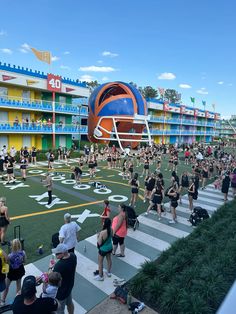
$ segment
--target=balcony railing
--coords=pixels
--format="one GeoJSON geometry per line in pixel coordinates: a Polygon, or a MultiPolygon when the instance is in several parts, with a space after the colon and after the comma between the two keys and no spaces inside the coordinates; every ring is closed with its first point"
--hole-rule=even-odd
{"type": "MultiPolygon", "coordinates": [[[[0,109],[1,107],[10,108],[14,108],[30,110],[44,111],[51,112],[53,111],[53,105],[52,101],[38,100],[34,100],[30,101],[19,97],[2,96],[1,98],[0,96],[0,109]]],[[[84,98],[83,100],[79,100],[77,104],[66,104],[55,102],[55,111],[56,113],[60,113],[89,116],[88,115],[88,111],[87,107],[83,107],[82,105],[87,105],[87,99],[84,98]]]]}
{"type": "Polygon", "coordinates": [[[211,131],[207,132],[203,131],[191,130],[182,130],[178,129],[174,130],[166,130],[152,129],[151,127],[150,132],[153,135],[179,135],[177,136],[192,135],[190,136],[198,135],[209,136],[218,134],[216,133],[218,132],[211,131]]]}
{"type": "MultiPolygon", "coordinates": [[[[0,133],[30,133],[49,134],[53,133],[53,126],[52,124],[32,123],[13,123],[13,126],[9,123],[0,123],[0,133]]],[[[85,125],[65,124],[66,125],[60,124],[55,124],[55,133],[62,133],[66,134],[71,133],[87,134],[88,132],[88,127],[85,125]]]]}

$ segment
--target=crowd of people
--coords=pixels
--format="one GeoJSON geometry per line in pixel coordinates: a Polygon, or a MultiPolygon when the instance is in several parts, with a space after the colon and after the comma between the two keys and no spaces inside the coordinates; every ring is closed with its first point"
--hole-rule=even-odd
{"type": "MultiPolygon", "coordinates": [[[[152,209],[156,212],[160,221],[167,210],[171,211],[172,217],[169,223],[174,224],[178,222],[177,209],[182,200],[182,195],[188,193],[189,207],[189,214],[194,209],[194,202],[198,197],[198,189],[205,189],[209,179],[213,180],[214,186],[223,193],[224,201],[228,202],[228,193],[231,185],[235,197],[236,193],[236,156],[225,149],[225,142],[214,146],[210,145],[183,145],[179,147],[175,145],[157,145],[141,147],[135,152],[128,150],[121,152],[114,146],[99,147],[96,143],[84,148],[84,153],[71,169],[73,176],[77,185],[81,184],[81,177],[84,169],[89,171],[90,178],[95,178],[98,165],[105,162],[108,169],[116,169],[120,172],[122,180],[127,180],[127,186],[130,186],[130,206],[135,209],[140,195],[146,205],[146,216],[152,209]],[[164,205],[165,196],[169,201],[169,206],[164,205]],[[182,166],[186,167],[181,173],[182,166]]],[[[0,254],[0,278],[1,306],[5,304],[11,282],[15,280],[17,295],[13,304],[13,313],[49,313],[53,312],[64,313],[66,306],[69,314],[75,313],[71,293],[73,288],[77,262],[75,251],[76,244],[79,239],[80,228],[77,223],[73,222],[70,213],[65,213],[64,222],[58,233],[58,245],[52,250],[57,262],[52,258],[47,272],[38,277],[26,276],[21,284],[22,279],[25,274],[24,265],[26,261],[26,252],[22,249],[20,239],[14,239],[11,244],[11,251],[8,255],[1,249],[0,254]],[[42,283],[42,292],[40,297],[36,297],[36,286],[42,283]],[[6,271],[4,265],[10,265],[6,271]]],[[[101,281],[105,280],[103,264],[105,258],[107,262],[106,276],[111,278],[112,266],[112,259],[116,257],[125,258],[125,240],[128,230],[128,214],[127,209],[128,205],[120,204],[116,214],[111,220],[111,210],[109,201],[105,199],[103,212],[101,216],[101,230],[97,235],[98,261],[98,269],[94,271],[94,280],[101,281]]],[[[1,172],[7,171],[7,179],[9,183],[15,178],[13,170],[15,162],[16,151],[13,146],[9,152],[4,145],[1,151],[1,172]]],[[[0,197],[0,238],[2,246],[6,244],[6,233],[10,220],[5,197],[0,197]]],[[[26,181],[26,168],[31,157],[31,163],[36,163],[37,149],[32,147],[31,154],[25,146],[20,152],[20,168],[22,179],[26,181]]],[[[56,157],[60,160],[68,160],[68,150],[59,147],[55,155],[51,150],[48,155],[48,168],[53,168],[53,162],[56,157]]],[[[48,191],[48,204],[52,203],[52,180],[48,171],[43,183],[48,191]]]]}

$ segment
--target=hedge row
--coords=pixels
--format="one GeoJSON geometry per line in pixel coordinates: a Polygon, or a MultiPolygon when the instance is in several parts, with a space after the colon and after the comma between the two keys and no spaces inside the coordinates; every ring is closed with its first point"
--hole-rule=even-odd
{"type": "Polygon", "coordinates": [[[130,282],[129,286],[134,296],[140,299],[161,314],[195,314],[215,313],[235,279],[236,269],[236,200],[231,203],[221,207],[211,218],[205,221],[199,226],[186,238],[177,241],[155,261],[143,264],[141,272],[130,282]]]}

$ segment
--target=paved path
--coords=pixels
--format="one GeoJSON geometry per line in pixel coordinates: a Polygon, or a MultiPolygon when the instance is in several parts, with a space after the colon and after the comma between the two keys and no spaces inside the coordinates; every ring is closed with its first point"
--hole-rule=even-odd
{"type": "MultiPolygon", "coordinates": [[[[75,283],[73,291],[73,297],[75,305],[75,314],[81,314],[85,313],[100,303],[110,294],[114,291],[113,281],[115,278],[129,280],[139,271],[140,265],[146,261],[154,260],[159,257],[162,251],[168,249],[174,241],[180,238],[188,236],[192,232],[193,228],[187,220],[190,214],[187,195],[182,197],[182,204],[177,207],[178,223],[170,225],[168,222],[171,218],[171,214],[167,212],[160,221],[155,213],[151,213],[147,216],[139,215],[140,227],[135,231],[129,229],[127,238],[125,239],[126,249],[124,258],[113,257],[112,278],[105,277],[103,282],[94,281],[93,271],[97,269],[97,258],[96,235],[90,237],[78,243],[76,247],[76,253],[78,261],[76,272],[75,283]]],[[[215,189],[211,183],[204,191],[200,190],[198,200],[194,202],[194,206],[201,206],[207,209],[211,216],[223,203],[223,196],[221,192],[215,189]]],[[[47,270],[49,262],[50,255],[26,266],[27,275],[30,274],[39,275],[43,271],[47,270]]],[[[14,299],[14,293],[11,288],[11,292],[8,299],[14,299]]],[[[233,199],[231,191],[229,194],[229,200],[233,199]]],[[[168,202],[164,207],[169,208],[168,202]]]]}

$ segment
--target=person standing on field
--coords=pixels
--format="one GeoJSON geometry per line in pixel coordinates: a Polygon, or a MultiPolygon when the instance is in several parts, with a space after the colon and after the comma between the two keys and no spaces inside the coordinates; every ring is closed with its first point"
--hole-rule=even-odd
{"type": "Polygon", "coordinates": [[[47,172],[45,180],[42,180],[42,183],[43,181],[45,187],[47,187],[48,195],[48,205],[51,204],[52,200],[52,187],[53,187],[52,183],[52,179],[49,172],[47,172]]]}

